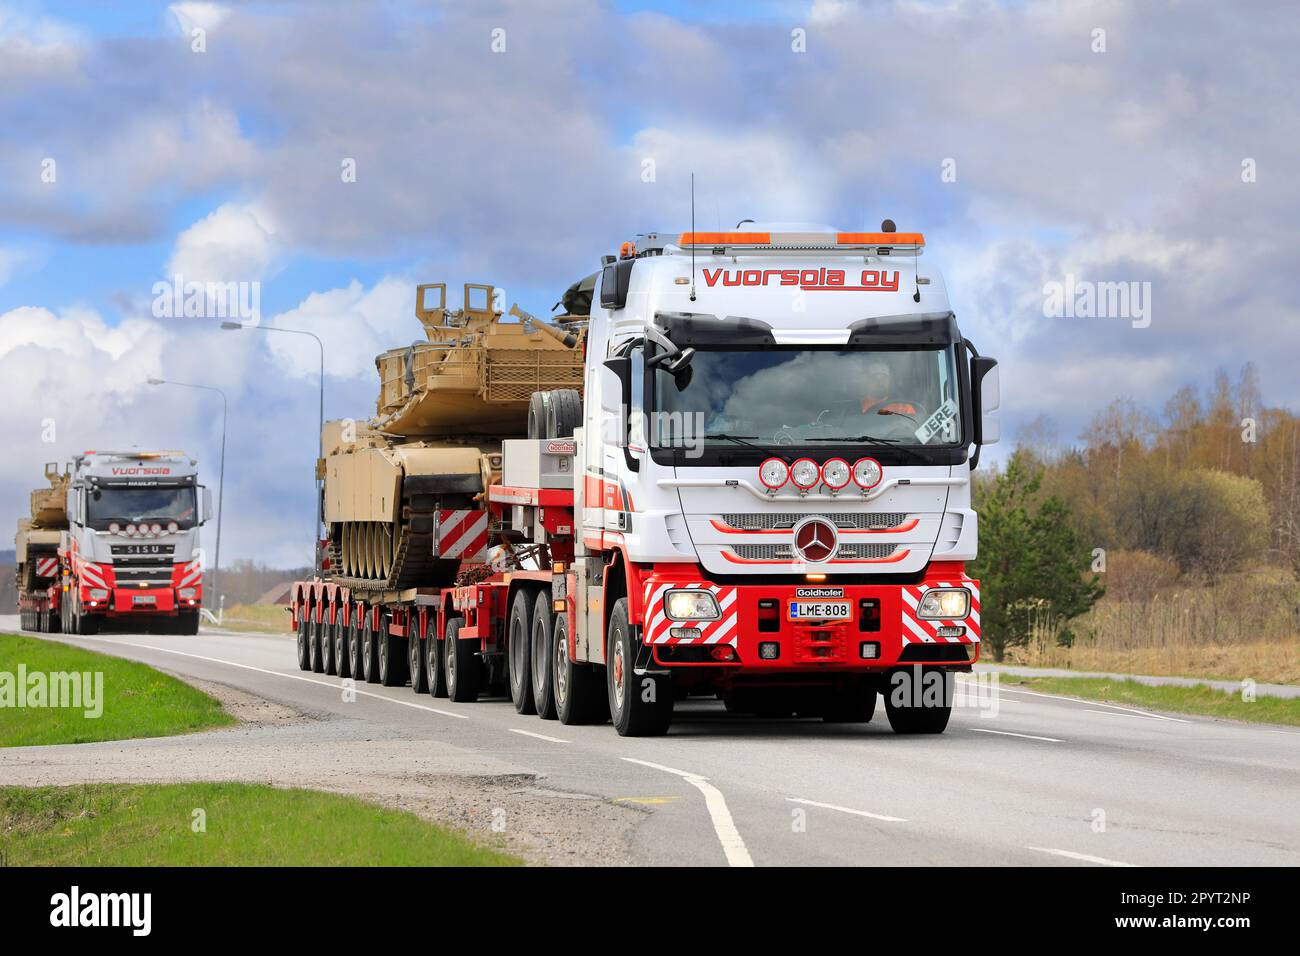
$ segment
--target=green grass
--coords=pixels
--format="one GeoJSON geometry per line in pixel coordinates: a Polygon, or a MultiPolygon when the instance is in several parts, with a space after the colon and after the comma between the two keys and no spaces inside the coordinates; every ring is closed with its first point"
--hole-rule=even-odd
{"type": "Polygon", "coordinates": [[[17,700],[0,702],[0,746],[23,746],[76,743],[179,734],[237,723],[214,698],[148,666],[46,640],[7,634],[0,635],[0,695],[17,683],[20,665],[25,665],[27,674],[81,673],[102,674],[102,711],[98,717],[87,717],[86,701],[79,707],[15,706],[17,700]]]}
{"type": "Polygon", "coordinates": [[[355,798],[301,789],[277,789],[264,784],[201,784],[135,785],[107,784],[36,788],[0,787],[0,853],[9,865],[103,866],[259,866],[416,865],[439,866],[517,865],[522,861],[503,852],[476,845],[466,837],[430,824],[407,812],[384,809],[355,798]],[[196,811],[201,811],[206,832],[195,832],[196,811]]]}
{"type": "Polygon", "coordinates": [[[1230,719],[1250,722],[1300,726],[1300,699],[1259,696],[1252,702],[1243,700],[1240,692],[1224,692],[1203,684],[1188,687],[1171,685],[1149,686],[1136,681],[1100,678],[1023,677],[1002,675],[999,680],[1003,684],[1050,693],[1119,704],[1142,709],[1230,719]]]}

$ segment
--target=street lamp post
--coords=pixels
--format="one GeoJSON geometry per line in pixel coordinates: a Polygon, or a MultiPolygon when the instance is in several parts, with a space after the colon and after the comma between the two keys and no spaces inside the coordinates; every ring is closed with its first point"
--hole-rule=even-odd
{"type": "Polygon", "coordinates": [[[151,377],[146,380],[152,386],[169,385],[214,392],[221,396],[223,406],[222,429],[220,453],[216,542],[213,569],[213,589],[220,603],[219,573],[222,521],[224,513],[223,504],[224,482],[224,465],[226,442],[228,406],[227,396],[221,389],[210,386],[166,380],[151,377]]]}
{"type": "MultiPolygon", "coordinates": [[[[319,377],[318,440],[318,461],[323,457],[323,426],[324,378],[325,364],[323,343],[317,335],[309,331],[285,328],[260,324],[250,325],[232,321],[222,321],[221,328],[227,330],[256,329],[272,332],[279,332],[309,336],[316,341],[320,356],[319,377]]],[[[314,560],[318,572],[321,563],[320,544],[323,538],[323,518],[321,514],[321,482],[318,477],[314,509],[316,513],[315,525],[316,529],[316,543],[314,547],[314,560]]]]}

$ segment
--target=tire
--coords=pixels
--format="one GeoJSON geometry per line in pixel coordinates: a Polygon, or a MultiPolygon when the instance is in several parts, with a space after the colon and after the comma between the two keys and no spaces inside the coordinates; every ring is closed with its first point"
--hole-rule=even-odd
{"type": "Polygon", "coordinates": [[[341,617],[335,609],[334,618],[334,623],[326,623],[322,624],[321,643],[321,652],[323,664],[323,671],[326,675],[333,676],[337,674],[336,642],[335,637],[341,617]]]}
{"type": "Polygon", "coordinates": [[[59,615],[57,611],[52,609],[47,612],[47,629],[49,633],[60,633],[61,629],[61,623],[59,615]]]}
{"type": "Polygon", "coordinates": [[[634,668],[638,643],[628,619],[628,602],[626,597],[616,600],[611,612],[607,631],[606,682],[611,720],[620,736],[658,736],[666,733],[672,720],[674,700],[670,678],[660,675],[635,675],[634,668]]]}
{"type": "Polygon", "coordinates": [[[573,389],[557,389],[550,392],[546,412],[546,438],[572,437],[576,428],[582,425],[582,403],[578,392],[573,389]]]}
{"type": "Polygon", "coordinates": [[[527,420],[527,437],[534,440],[546,437],[547,410],[549,393],[543,392],[535,392],[530,396],[527,420]]]}
{"type": "Polygon", "coordinates": [[[386,687],[403,686],[406,680],[407,650],[401,639],[390,632],[391,616],[387,611],[380,614],[379,628],[374,640],[377,668],[378,682],[386,687]]]}
{"type": "Polygon", "coordinates": [[[544,720],[554,720],[557,716],[553,688],[552,674],[554,662],[552,651],[553,645],[553,632],[555,617],[551,607],[551,592],[547,587],[537,593],[531,620],[530,674],[536,714],[544,720]]]}
{"type": "Polygon", "coordinates": [[[365,619],[368,612],[364,607],[358,607],[352,619],[349,630],[350,654],[350,677],[357,681],[364,681],[365,665],[364,661],[365,651],[362,632],[365,619]]]}
{"type": "Polygon", "coordinates": [[[553,650],[552,655],[553,695],[558,719],[564,725],[601,724],[609,719],[608,698],[600,672],[590,665],[572,661],[569,652],[569,629],[566,615],[556,617],[552,631],[553,650]]]}
{"type": "Polygon", "coordinates": [[[333,635],[335,666],[335,675],[341,677],[348,677],[350,673],[350,666],[348,637],[350,626],[343,623],[344,609],[340,608],[336,615],[336,621],[333,631],[333,635]]]}
{"type": "Polygon", "coordinates": [[[309,646],[310,664],[310,670],[314,673],[324,673],[322,650],[322,632],[325,626],[324,621],[312,621],[310,628],[309,646]]]}
{"type": "Polygon", "coordinates": [[[447,623],[444,644],[444,669],[447,680],[448,697],[454,702],[470,702],[477,701],[479,692],[480,664],[479,657],[460,644],[459,633],[462,622],[462,618],[452,618],[447,623]]]}
{"type": "Polygon", "coordinates": [[[533,691],[531,667],[531,621],[534,602],[532,589],[521,587],[516,591],[508,617],[507,632],[508,677],[510,697],[518,714],[532,714],[536,712],[533,691]]]}
{"type": "Polygon", "coordinates": [[[310,651],[310,622],[305,611],[299,617],[296,637],[298,665],[300,670],[307,671],[311,670],[310,651]]]}
{"type": "Polygon", "coordinates": [[[922,695],[919,702],[913,690],[913,675],[916,671],[910,669],[906,672],[910,678],[901,685],[895,684],[896,671],[892,673],[885,690],[885,700],[886,714],[891,727],[897,734],[940,734],[945,730],[951,715],[954,680],[953,673],[931,668],[922,670],[922,695]],[[942,679],[942,704],[936,704],[925,699],[934,692],[928,690],[932,674],[940,675],[942,679]]]}
{"type": "Polygon", "coordinates": [[[413,692],[417,694],[424,694],[428,692],[427,647],[427,639],[413,633],[408,628],[407,645],[407,669],[410,675],[410,681],[413,692]]]}
{"type": "Polygon", "coordinates": [[[375,629],[372,625],[372,614],[368,613],[363,621],[361,629],[361,659],[363,680],[368,683],[379,683],[379,677],[378,656],[375,635],[375,629]]]}
{"type": "Polygon", "coordinates": [[[874,686],[864,683],[836,689],[824,702],[821,716],[826,723],[869,723],[873,716],[876,708],[878,694],[874,686]]]}
{"type": "Polygon", "coordinates": [[[84,614],[78,614],[77,621],[77,633],[83,635],[93,635],[98,633],[100,628],[100,619],[96,616],[84,614]]]}
{"type": "Polygon", "coordinates": [[[425,638],[426,654],[426,684],[429,694],[436,698],[446,698],[448,694],[446,674],[444,663],[443,649],[437,638],[437,616],[431,614],[425,638]]]}
{"type": "Polygon", "coordinates": [[[200,619],[200,614],[196,611],[185,611],[179,613],[174,623],[174,633],[185,636],[195,636],[199,633],[200,619]]]}

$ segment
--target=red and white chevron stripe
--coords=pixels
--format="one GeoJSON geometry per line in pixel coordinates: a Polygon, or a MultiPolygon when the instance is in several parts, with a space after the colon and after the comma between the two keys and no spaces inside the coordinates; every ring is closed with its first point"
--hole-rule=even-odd
{"type": "Polygon", "coordinates": [[[77,567],[77,572],[82,585],[91,587],[104,588],[108,587],[104,575],[104,570],[95,564],[78,558],[77,567]]]}
{"type": "Polygon", "coordinates": [[[202,581],[203,573],[202,560],[196,559],[192,561],[184,564],[181,568],[174,586],[179,587],[185,587],[197,584],[202,581]]]}
{"type": "Polygon", "coordinates": [[[57,557],[42,557],[35,560],[35,573],[37,577],[47,578],[52,577],[57,573],[58,563],[57,557]]]}
{"type": "Polygon", "coordinates": [[[978,582],[970,579],[964,579],[952,582],[926,582],[920,585],[902,587],[902,644],[921,643],[947,643],[970,644],[980,643],[980,596],[978,582]],[[930,588],[964,587],[971,591],[971,607],[969,615],[964,619],[944,620],[922,619],[917,616],[917,609],[922,596],[930,588]],[[964,625],[965,631],[961,637],[940,637],[937,632],[940,627],[964,625]]]}
{"type": "Polygon", "coordinates": [[[724,644],[736,646],[738,637],[738,612],[735,605],[737,593],[736,587],[722,586],[702,582],[684,583],[664,583],[650,582],[645,587],[645,618],[644,639],[646,644],[724,644]],[[721,617],[715,621],[672,621],[667,618],[664,606],[664,596],[670,590],[681,590],[702,589],[713,593],[721,611],[721,617]],[[674,638],[670,632],[675,628],[700,628],[700,638],[674,638]]]}
{"type": "Polygon", "coordinates": [[[488,531],[489,516],[487,511],[473,510],[440,510],[434,548],[435,556],[446,558],[459,558],[465,561],[485,561],[489,536],[488,531]]]}

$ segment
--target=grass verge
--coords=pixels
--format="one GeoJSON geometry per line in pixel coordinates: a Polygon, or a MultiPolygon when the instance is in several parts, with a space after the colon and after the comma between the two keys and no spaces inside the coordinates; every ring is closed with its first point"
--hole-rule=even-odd
{"type": "Polygon", "coordinates": [[[1101,678],[1024,677],[1000,675],[1000,683],[1010,686],[1157,711],[1223,718],[1250,722],[1300,726],[1300,699],[1259,696],[1253,701],[1242,700],[1241,692],[1226,692],[1201,684],[1189,687],[1168,685],[1151,686],[1132,680],[1116,680],[1101,678]]]}
{"type": "Polygon", "coordinates": [[[235,630],[283,634],[291,633],[291,620],[287,607],[283,605],[260,605],[240,604],[227,607],[222,612],[222,627],[235,630]]]}
{"type": "Polygon", "coordinates": [[[180,734],[237,723],[216,699],[148,666],[48,640],[5,634],[0,635],[0,746],[24,746],[77,743],[180,734]],[[65,705],[53,707],[56,692],[65,705]],[[77,676],[74,682],[50,675],[77,676]]]}
{"type": "Polygon", "coordinates": [[[508,854],[475,844],[466,837],[427,822],[410,813],[385,809],[352,797],[299,789],[279,789],[259,784],[197,783],[158,785],[105,784],[36,788],[0,787],[0,850],[9,865],[112,866],[405,866],[451,866],[516,865],[522,861],[508,854]]]}

